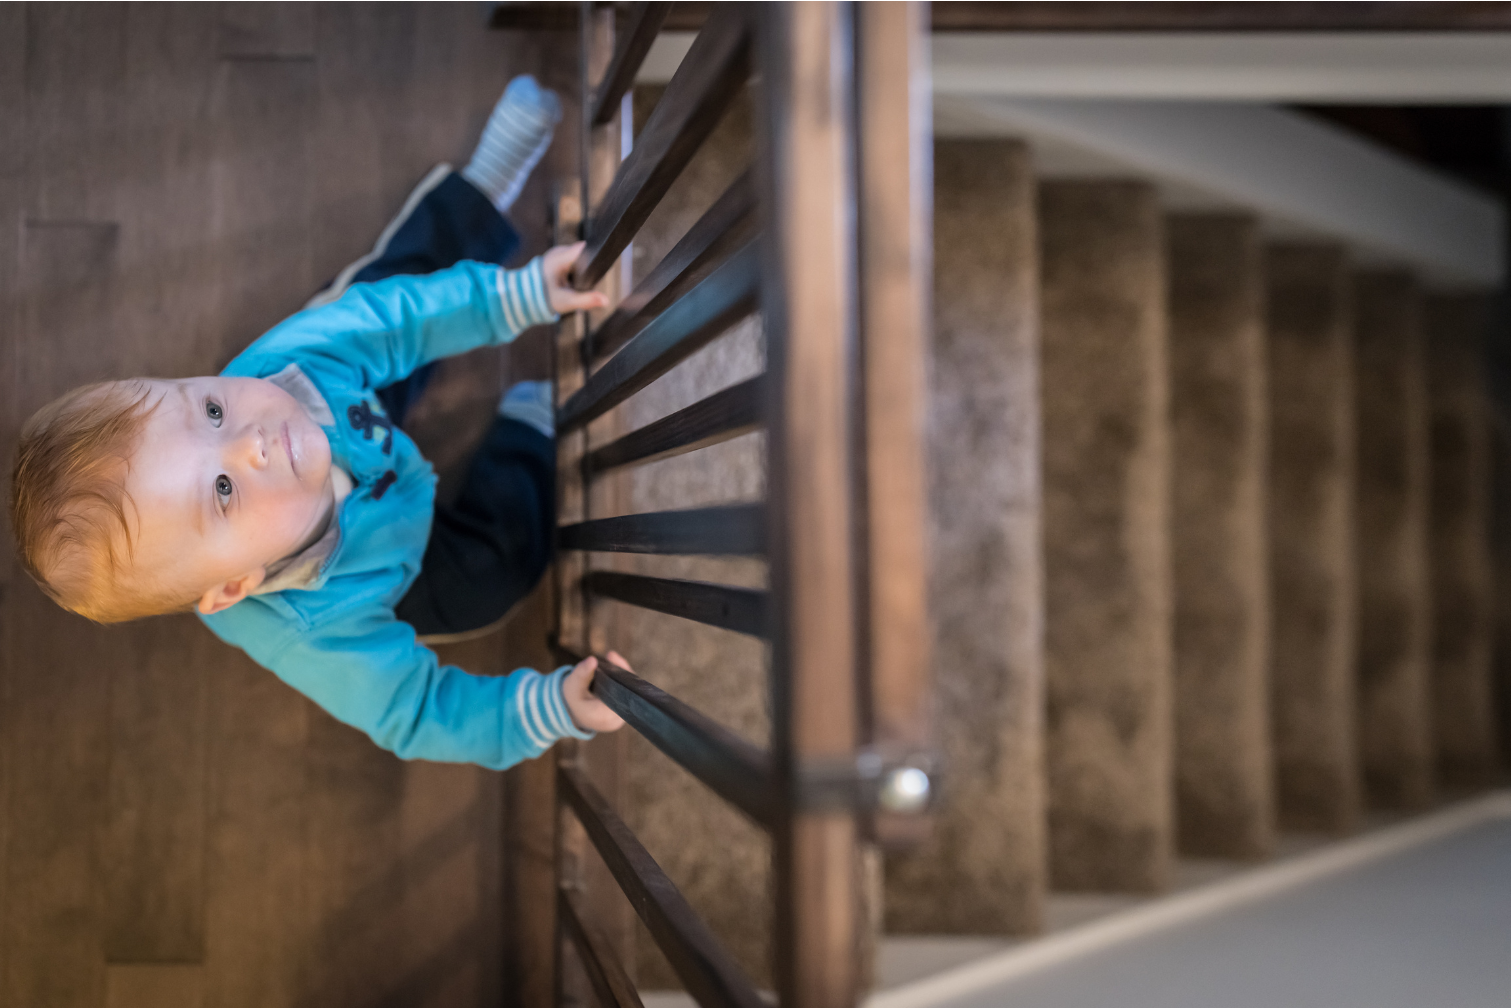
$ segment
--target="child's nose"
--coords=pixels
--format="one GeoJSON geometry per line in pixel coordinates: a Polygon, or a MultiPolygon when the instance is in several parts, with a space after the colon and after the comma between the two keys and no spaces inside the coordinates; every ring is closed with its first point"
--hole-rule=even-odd
{"type": "Polygon", "coordinates": [[[268,460],[267,446],[265,432],[259,424],[249,424],[238,435],[231,449],[234,459],[241,464],[259,470],[266,467],[268,460]]]}

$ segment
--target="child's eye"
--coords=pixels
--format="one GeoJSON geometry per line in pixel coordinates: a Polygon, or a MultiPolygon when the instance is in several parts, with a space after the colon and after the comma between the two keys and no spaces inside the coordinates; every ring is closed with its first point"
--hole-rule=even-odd
{"type": "Polygon", "coordinates": [[[224,507],[229,501],[233,488],[232,481],[224,474],[216,476],[215,485],[215,490],[221,506],[224,507]]]}
{"type": "Polygon", "coordinates": [[[223,411],[220,405],[212,401],[206,401],[206,413],[214,426],[219,428],[223,415],[223,411]]]}

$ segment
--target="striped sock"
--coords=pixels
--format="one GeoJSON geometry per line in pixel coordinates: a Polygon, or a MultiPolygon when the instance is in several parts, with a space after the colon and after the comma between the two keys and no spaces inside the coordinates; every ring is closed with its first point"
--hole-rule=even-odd
{"type": "Polygon", "coordinates": [[[554,438],[554,423],[553,390],[550,381],[523,381],[515,384],[506,392],[498,407],[498,415],[525,423],[549,438],[554,438]]]}
{"type": "Polygon", "coordinates": [[[517,198],[531,171],[543,156],[551,141],[554,127],[561,117],[561,105],[555,93],[540,87],[533,77],[525,75],[512,79],[493,110],[470,162],[461,172],[462,176],[488,197],[501,213],[506,212],[517,198]]]}

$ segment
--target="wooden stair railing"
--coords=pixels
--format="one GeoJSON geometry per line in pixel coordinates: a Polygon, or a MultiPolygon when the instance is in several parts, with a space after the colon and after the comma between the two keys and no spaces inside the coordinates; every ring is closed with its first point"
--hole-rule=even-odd
{"type": "Polygon", "coordinates": [[[756,222],[754,186],[748,172],[733,183],[642,282],[590,336],[585,352],[591,361],[614,351],[668,305],[702,279],[721,256],[753,236],[756,222]]]}
{"type": "Polygon", "coordinates": [[[558,422],[564,431],[597,418],[645,387],[754,310],[760,282],[761,257],[759,243],[753,240],[660,314],[589,377],[585,383],[558,408],[558,422]]]}
{"type": "MultiPolygon", "coordinates": [[[[630,85],[670,5],[639,2],[621,17],[618,43],[610,5],[582,4],[582,175],[577,210],[586,247],[574,270],[579,289],[600,285],[619,303],[594,330],[584,314],[563,321],[557,344],[558,532],[556,649],[566,661],[598,649],[591,597],[608,598],[770,640],[772,733],[765,751],[627,670],[601,659],[594,690],[628,725],[772,836],[775,874],[774,965],[778,1003],[793,1008],[840,1008],[857,1004],[870,979],[859,975],[864,918],[860,845],[906,843],[926,828],[929,789],[921,447],[928,269],[929,122],[922,4],[717,4],[630,151],[621,159],[630,85]],[[593,516],[594,482],[613,470],[701,448],[764,427],[768,438],[767,500],[643,514],[593,516]],[[633,237],[755,71],[759,134],[755,161],[632,292],[616,268],[633,237]],[[765,324],[767,372],[589,451],[586,427],[756,310],[765,324]],[[770,572],[768,591],[589,568],[588,555],[600,552],[765,556],[770,572]]],[[[572,872],[574,835],[591,844],[694,999],[707,1008],[759,1008],[767,1003],[620,818],[567,743],[560,745],[554,789],[560,809],[557,922],[582,971],[575,988],[558,954],[556,1003],[587,987],[604,1006],[639,1006],[638,994],[572,872]]],[[[566,199],[562,222],[571,236],[573,199],[566,199]]]]}
{"type": "Polygon", "coordinates": [[[756,377],[727,388],[620,438],[592,452],[586,461],[590,471],[601,472],[636,462],[643,463],[680,454],[736,437],[760,427],[760,404],[764,396],[763,379],[756,377]]]}
{"type": "Polygon", "coordinates": [[[586,577],[584,587],[593,594],[710,625],[758,637],[766,635],[765,613],[767,593],[763,590],[693,581],[642,576],[610,571],[591,571],[586,577]]]}

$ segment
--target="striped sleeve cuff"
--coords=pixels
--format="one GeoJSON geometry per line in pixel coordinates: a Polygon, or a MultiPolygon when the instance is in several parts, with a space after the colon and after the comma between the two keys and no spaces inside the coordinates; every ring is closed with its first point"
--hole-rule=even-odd
{"type": "Polygon", "coordinates": [[[538,256],[522,268],[517,270],[498,270],[497,281],[504,322],[512,337],[532,326],[555,323],[559,317],[550,307],[543,270],[543,259],[538,256]]]}
{"type": "Polygon", "coordinates": [[[562,692],[563,683],[572,666],[565,665],[546,675],[526,673],[517,696],[518,712],[525,735],[538,752],[542,752],[559,739],[568,737],[584,740],[593,738],[595,733],[579,729],[572,720],[562,692]]]}

